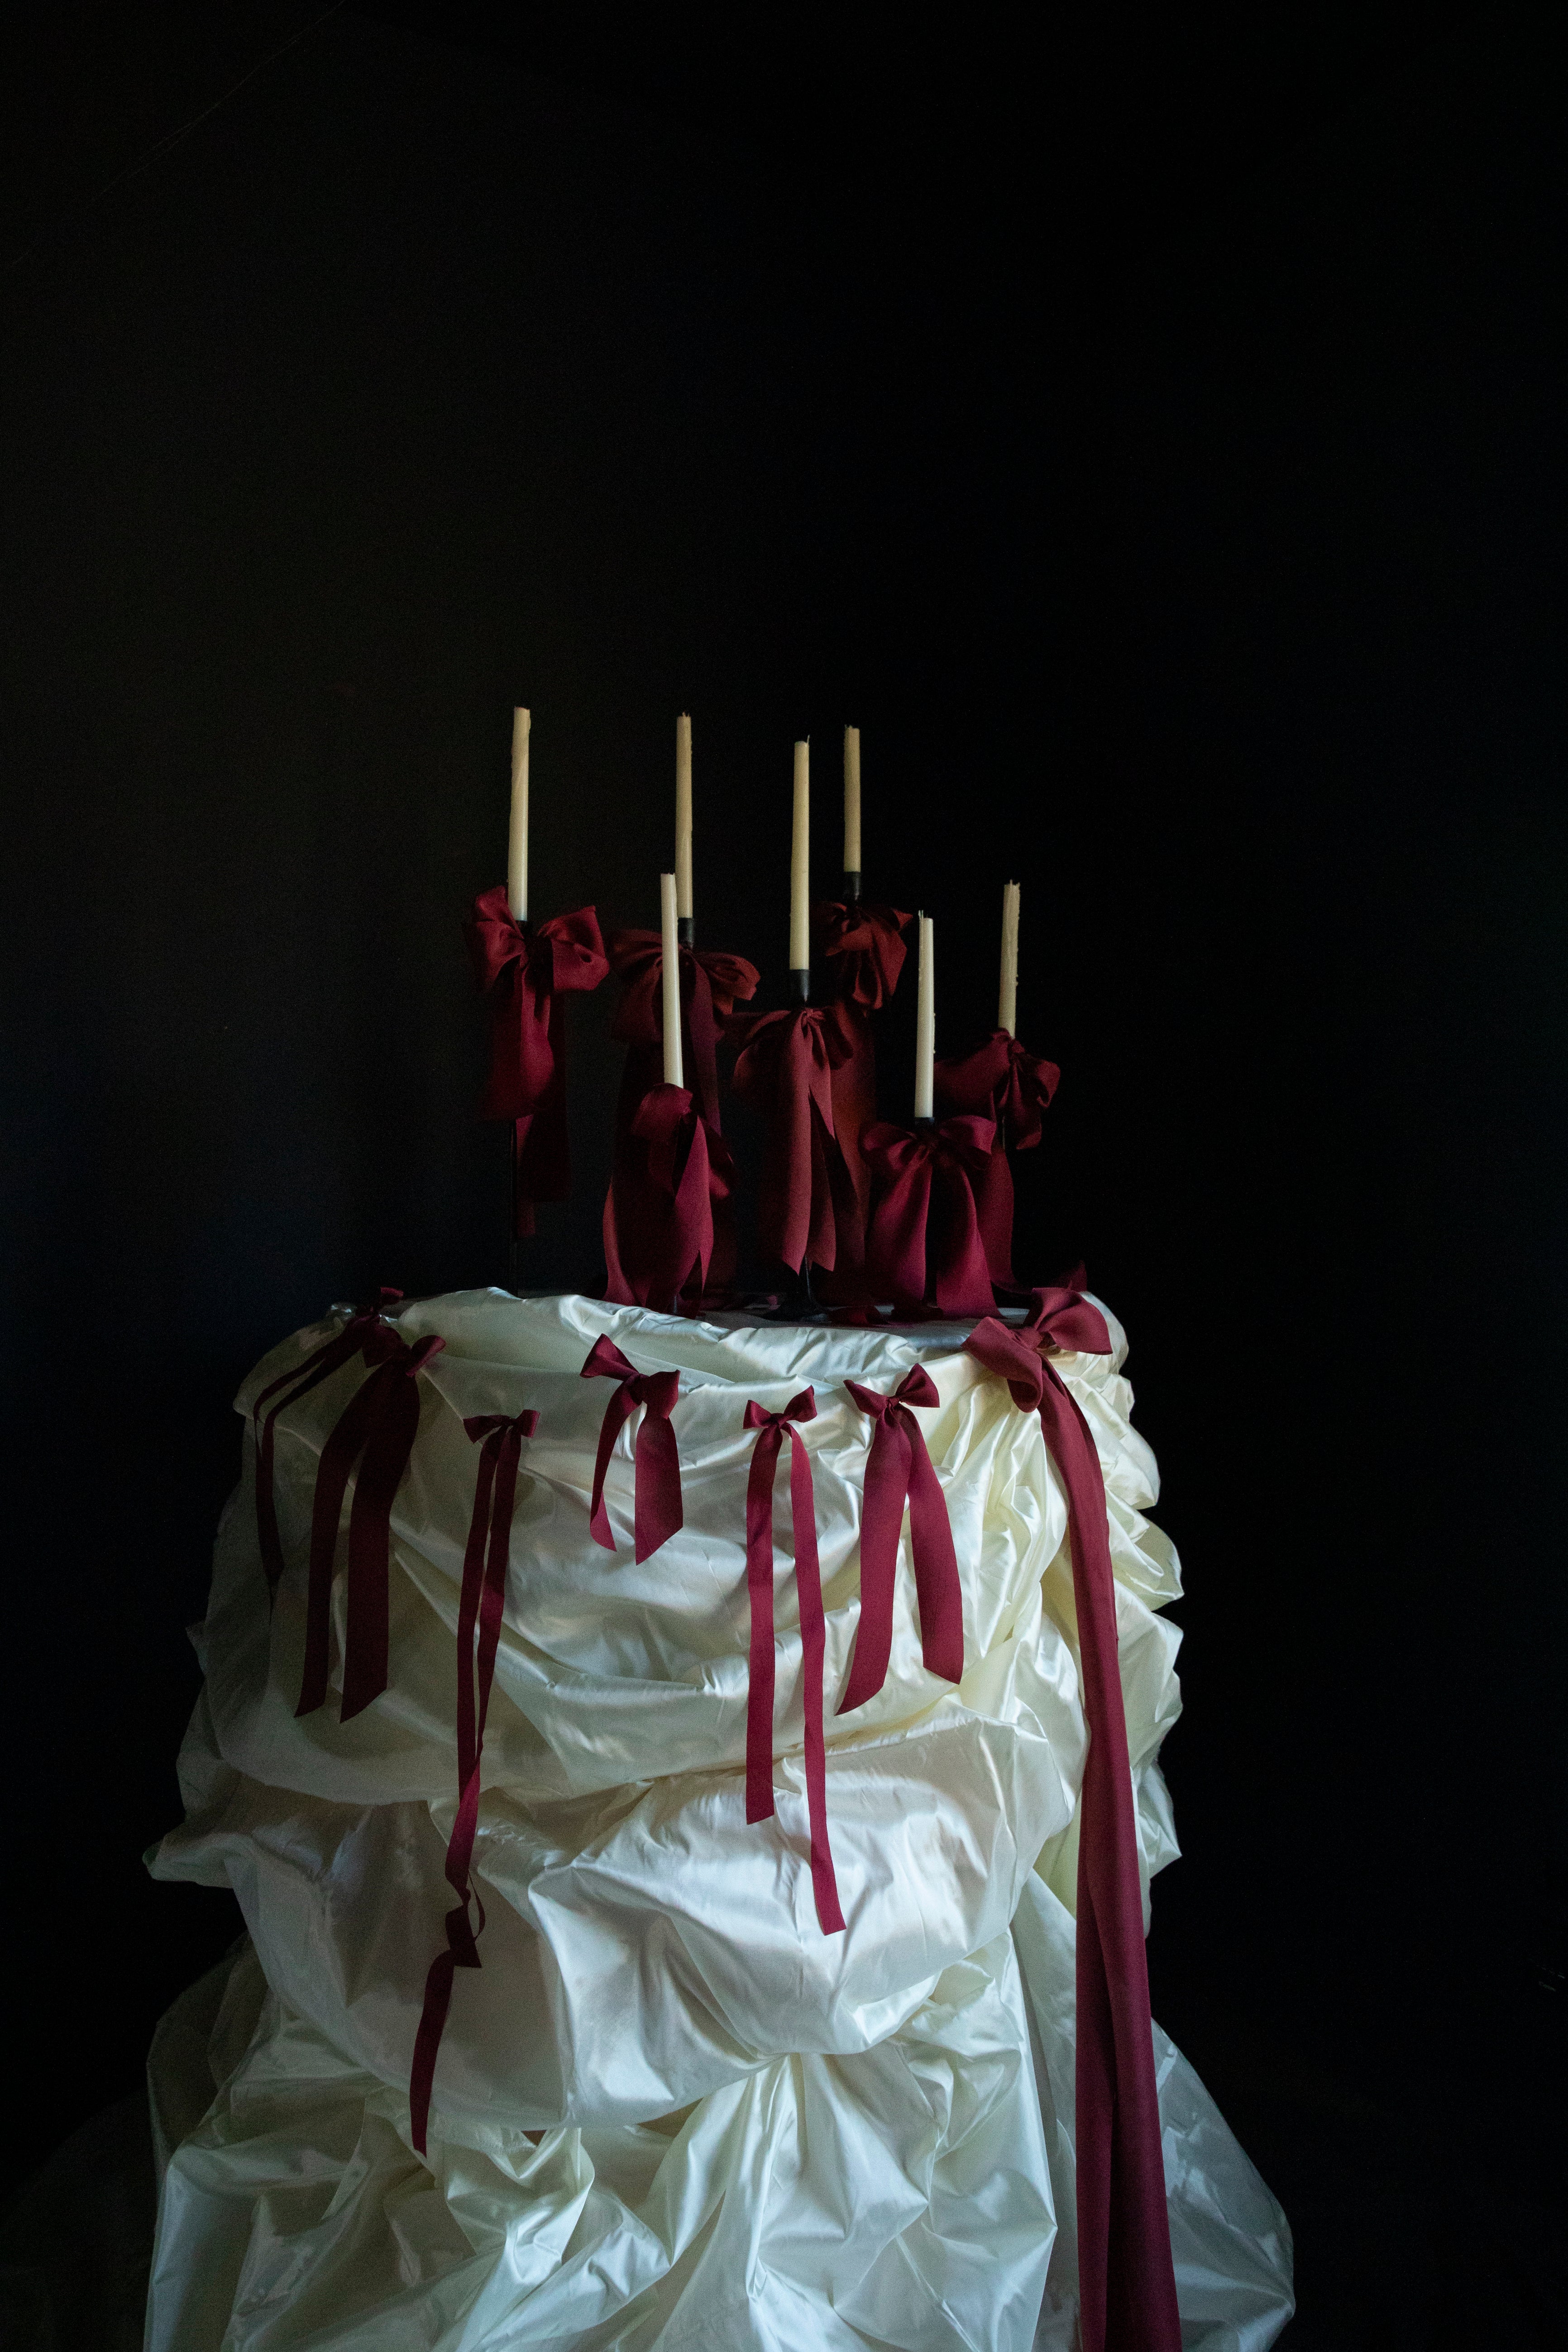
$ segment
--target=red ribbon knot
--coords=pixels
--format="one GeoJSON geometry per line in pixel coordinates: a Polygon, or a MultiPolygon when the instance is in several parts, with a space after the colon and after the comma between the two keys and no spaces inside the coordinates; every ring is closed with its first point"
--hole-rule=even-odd
{"type": "Polygon", "coordinates": [[[481,1443],[475,1496],[464,1559],[458,1634],[458,1804],[446,1856],[445,1875],[459,1901],[445,1918],[446,1946],[429,1965],[409,2089],[416,2152],[425,2156],[435,2065],[448,2011],[456,1968],[479,1969],[477,1937],[485,1926],[485,1913],[470,1876],[480,1789],[480,1759],[504,1606],[510,1536],[522,1441],[533,1435],[540,1415],[531,1408],[510,1417],[496,1414],[468,1417],[463,1425],[470,1441],[481,1443]]]}
{"type": "Polygon", "coordinates": [[[346,1723],[387,1687],[391,1509],[417,1433],[420,1407],[416,1377],[447,1344],[434,1334],[410,1347],[390,1325],[376,1322],[364,1336],[362,1353],[372,1370],[339,1418],[320,1456],[312,1512],[304,1664],[297,1716],[310,1714],[325,1700],[330,1651],[331,1594],[340,1517],[348,1481],[358,1462],[349,1528],[347,1584],[348,1604],[340,1720],[346,1723]]]}
{"type": "Polygon", "coordinates": [[[857,1219],[853,1186],[837,1136],[833,1097],[833,1074],[849,1059],[851,1045],[837,1008],[809,1006],[764,1013],[748,1023],[731,1079],[736,1095],[764,1115],[768,1138],[758,1190],[758,1238],[760,1249],[795,1272],[808,1262],[831,1270],[837,1262],[837,1237],[840,1225],[857,1219]]]}
{"type": "Polygon", "coordinates": [[[646,1408],[634,1444],[634,1532],[636,1561],[640,1564],[683,1526],[683,1507],[678,1444],[668,1418],[679,1397],[679,1377],[676,1370],[642,1374],[604,1334],[595,1343],[580,1371],[583,1378],[609,1377],[620,1383],[607,1401],[600,1433],[592,1488],[590,1528],[595,1541],[614,1553],[616,1543],[603,1497],[605,1475],[619,1430],[639,1406],[646,1408]]]}
{"type": "Polygon", "coordinates": [[[751,1611],[746,1755],[746,1821],[751,1824],[773,1817],[774,1604],[773,1496],[779,1454],[786,1434],[789,1440],[791,1514],[802,1643],[805,1717],[804,1756],[810,1832],[810,1864],[818,1923],[825,1935],[844,1929],[826,1822],[823,1689],[826,1628],[816,1538],[814,1488],[809,1454],[793,1424],[816,1418],[815,1392],[808,1386],[780,1412],[771,1412],[753,1399],[746,1405],[743,1426],[759,1432],[752,1460],[747,1490],[747,1580],[751,1611]]]}
{"type": "Polygon", "coordinates": [[[491,1057],[480,1116],[515,1122],[515,1224],[520,1235],[533,1232],[533,1202],[563,1200],[570,1192],[570,1173],[565,1098],[566,1063],[563,994],[595,990],[610,971],[595,909],[591,906],[526,927],[511,915],[503,885],[477,897],[464,927],[477,977],[491,1005],[491,1057]]]}
{"type": "Polygon", "coordinates": [[[878,1011],[893,994],[908,952],[901,936],[912,917],[892,907],[860,900],[849,906],[842,902],[823,902],[813,908],[812,920],[818,934],[821,957],[835,965],[840,1000],[866,1013],[878,1011]]]}
{"type": "Polygon", "coordinates": [[[994,1123],[986,1118],[952,1118],[928,1129],[907,1129],[882,1122],[865,1130],[861,1146],[872,1175],[874,1206],[868,1234],[867,1260],[872,1284],[885,1286],[904,1318],[916,1318],[929,1299],[944,1317],[986,1315],[994,1305],[991,1276],[976,1214],[973,1182],[988,1164],[994,1136],[994,1123]]]}
{"type": "Polygon", "coordinates": [[[1181,2338],[1170,2246],[1129,1752],[1119,1666],[1114,1585],[1103,1478],[1092,1432],[1047,1350],[1110,1354],[1112,1343],[1102,1314],[1083,1294],[1081,1267],[1068,1285],[1036,1291],[1024,1328],[1015,1332],[992,1317],[979,1322],[964,1345],[987,1369],[1005,1380],[1019,1409],[1037,1412],[1046,1445],[1066,1489],[1080,1671],[1089,1747],[1080,1797],[1077,1908],[1077,2160],[1081,2326],[1085,2352],[1179,2352],[1181,2338]]]}
{"type": "Polygon", "coordinates": [[[860,1546],[860,1614],[850,1680],[837,1711],[841,1716],[871,1699],[884,1685],[889,1658],[899,1545],[906,1501],[910,1510],[910,1547],[926,1670],[956,1683],[963,1672],[963,1601],[946,1501],[911,1406],[934,1407],[940,1403],[939,1391],[923,1367],[916,1365],[888,1396],[847,1380],[844,1384],[858,1406],[876,1422],[865,1474],[860,1546]]]}
{"type": "Polygon", "coordinates": [[[274,1484],[275,1425],[280,1414],[362,1350],[369,1332],[382,1322],[384,1308],[403,1298],[402,1290],[383,1286],[373,1300],[352,1309],[342,1328],[299,1366],[268,1384],[252,1402],[252,1427],[257,1447],[256,1497],[258,1543],[270,1601],[274,1601],[285,1565],[277,1521],[274,1484]],[[263,1418],[261,1407],[280,1390],[287,1390],[263,1418]]]}

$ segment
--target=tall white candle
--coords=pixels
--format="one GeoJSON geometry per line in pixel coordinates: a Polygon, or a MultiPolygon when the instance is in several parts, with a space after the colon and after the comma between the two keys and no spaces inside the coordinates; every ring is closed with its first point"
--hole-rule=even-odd
{"type": "Polygon", "coordinates": [[[931,1119],[934,1114],[934,934],[932,919],[922,913],[919,917],[919,951],[914,1100],[915,1119],[931,1119]]]}
{"type": "Polygon", "coordinates": [[[508,903],[513,918],[521,923],[526,921],[528,906],[529,754],[531,715],[527,709],[515,707],[511,758],[511,793],[509,835],[508,871],[508,903]]]}
{"type": "Polygon", "coordinates": [[[677,877],[668,873],[660,876],[662,953],[662,1003],[664,1079],[667,1085],[683,1087],[683,1067],[680,1013],[680,972],[677,927],[677,877]]]}
{"type": "Polygon", "coordinates": [[[862,865],[861,849],[861,784],[859,729],[847,726],[845,730],[845,789],[843,870],[847,873],[860,873],[862,865]]]}
{"type": "Polygon", "coordinates": [[[680,918],[690,919],[694,916],[692,818],[692,747],[690,717],[682,713],[676,721],[676,837],[675,858],[677,912],[680,918]]]}
{"type": "Polygon", "coordinates": [[[997,1026],[1011,1035],[1016,1034],[1020,898],[1020,885],[1015,881],[1004,885],[1001,948],[999,999],[997,1026]]]}
{"type": "Polygon", "coordinates": [[[789,966],[792,971],[804,971],[809,964],[809,741],[801,740],[795,744],[789,966]]]}

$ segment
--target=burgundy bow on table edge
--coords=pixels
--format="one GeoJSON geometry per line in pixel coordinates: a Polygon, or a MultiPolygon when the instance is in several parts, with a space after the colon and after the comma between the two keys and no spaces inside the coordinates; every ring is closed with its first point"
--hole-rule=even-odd
{"type": "Polygon", "coordinates": [[[679,1450],[669,1416],[679,1396],[679,1376],[676,1370],[641,1375],[605,1334],[595,1340],[581,1370],[581,1378],[610,1377],[619,1383],[606,1402],[595,1459],[590,1508],[590,1528],[595,1541],[613,1553],[616,1545],[604,1500],[605,1479],[619,1430],[639,1405],[645,1409],[634,1445],[634,1537],[636,1562],[642,1564],[684,1525],[679,1450]]]}
{"type": "Polygon", "coordinates": [[[1037,1412],[1046,1445],[1066,1491],[1081,1682],[1089,1745],[1080,1798],[1077,1909],[1076,2141],[1081,2330],[1084,2352],[1180,2352],[1181,2337],[1171,2252],[1138,1864],[1138,1839],[1118,1654],[1115,1599],[1103,1475],[1089,1423],[1047,1350],[1111,1353],[1110,1335],[1100,1310],[1085,1295],[1081,1267],[1066,1286],[1035,1291],[1024,1328],[1016,1331],[992,1317],[978,1322],[964,1345],[988,1370],[1005,1380],[1020,1410],[1037,1412]]]}

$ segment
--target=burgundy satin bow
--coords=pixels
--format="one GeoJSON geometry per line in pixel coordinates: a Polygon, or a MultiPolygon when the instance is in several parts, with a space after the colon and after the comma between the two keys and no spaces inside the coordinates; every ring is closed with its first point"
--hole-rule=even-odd
{"type": "Polygon", "coordinates": [[[1081,1268],[1071,1286],[1036,1290],[1026,1328],[1016,1332],[991,1317],[978,1323],[965,1344],[986,1368],[1005,1380],[1020,1410],[1037,1412],[1045,1442],[1066,1490],[1080,1668],[1089,1743],[1080,1801],[1078,1874],[1076,2121],[1081,2328],[1085,2352],[1180,2352],[1181,2338],[1171,2254],[1138,1866],[1138,1839],[1119,1664],[1114,1588],[1102,1472],[1089,1423],[1045,1349],[1110,1352],[1105,1318],[1081,1293],[1081,1268]]]}
{"type": "Polygon", "coordinates": [[[908,1129],[883,1123],[867,1129],[861,1145],[871,1171],[874,1204],[867,1242],[868,1272],[882,1295],[891,1295],[901,1315],[915,1318],[929,1298],[942,1316],[986,1315],[994,1304],[991,1279],[976,1212],[973,1182],[987,1165],[994,1135],[994,1123],[980,1118],[955,1118],[927,1129],[908,1129]]]}
{"type": "Polygon", "coordinates": [[[510,1536],[522,1441],[533,1435],[539,1413],[528,1409],[512,1417],[497,1414],[468,1417],[463,1424],[470,1442],[482,1441],[476,1490],[464,1558],[458,1633],[458,1684],[457,1715],[458,1804],[446,1855],[445,1876],[459,1900],[444,1919],[447,1946],[429,1965],[409,2087],[414,2149],[424,2157],[435,2067],[449,2008],[455,1969],[479,1969],[477,1937],[483,1930],[486,1914],[470,1877],[479,1797],[482,1746],[504,1609],[510,1536]]]}
{"type": "Polygon", "coordinates": [[[849,1043],[835,1009],[808,1006],[763,1014],[749,1023],[733,1073],[733,1091],[767,1118],[767,1137],[758,1197],[758,1244],[763,1252],[797,1273],[807,1262],[830,1269],[835,1265],[837,1221],[855,1214],[853,1190],[836,1133],[832,1092],[833,1073],[849,1055],[849,1043]]]}
{"type": "Polygon", "coordinates": [[[260,1554],[270,1601],[274,1601],[285,1564],[276,1515],[274,1479],[275,1425],[280,1414],[334,1371],[361,1352],[369,1332],[380,1324],[384,1307],[402,1299],[402,1290],[383,1286],[374,1300],[354,1308],[342,1328],[295,1369],[268,1383],[252,1402],[252,1424],[257,1454],[255,1498],[260,1554]],[[280,1390],[288,1390],[263,1417],[261,1407],[280,1390]]]}
{"type": "Polygon", "coordinates": [[[963,1601],[946,1500],[910,1406],[931,1407],[941,1402],[937,1388],[922,1366],[916,1365],[888,1397],[848,1380],[844,1384],[859,1409],[875,1419],[875,1426],[865,1474],[860,1545],[860,1614],[851,1675],[837,1712],[842,1715],[865,1703],[883,1687],[889,1658],[899,1545],[906,1500],[910,1510],[911,1555],[922,1640],[923,1663],[929,1671],[958,1683],[963,1672],[963,1601]]]}
{"type": "Polygon", "coordinates": [[[879,1009],[893,994],[908,951],[901,936],[912,916],[895,908],[866,902],[823,902],[813,908],[813,924],[819,937],[821,957],[834,965],[839,997],[845,1002],[869,1013],[879,1009]]]}
{"type": "MultiPolygon", "coordinates": [[[[721,1130],[717,1053],[720,1025],[732,1014],[737,1002],[751,999],[760,980],[756,968],[744,959],[721,951],[679,950],[680,988],[687,1058],[686,1075],[702,1117],[715,1133],[721,1130]]],[[[612,1028],[613,1035],[633,1045],[662,1051],[662,934],[644,929],[622,929],[612,934],[606,946],[610,962],[624,984],[612,1028]]],[[[639,1096],[662,1072],[639,1066],[639,1096]]]]}
{"type": "Polygon", "coordinates": [[[674,1370],[642,1375],[605,1335],[599,1336],[581,1369],[581,1378],[609,1377],[620,1383],[608,1399],[602,1423],[593,1479],[590,1528],[595,1541],[614,1553],[616,1545],[604,1500],[605,1477],[619,1430],[639,1405],[646,1407],[634,1445],[634,1535],[636,1561],[640,1564],[683,1526],[683,1506],[678,1445],[668,1417],[679,1396],[679,1375],[674,1370]]]}
{"type": "Polygon", "coordinates": [[[1016,1150],[1033,1148],[1041,1139],[1045,1111],[1048,1108],[1059,1080],[1059,1069],[1054,1063],[1028,1053],[1016,1037],[1000,1028],[966,1057],[935,1063],[936,1097],[951,1112],[991,1117],[1016,1150]]]}
{"type": "Polygon", "coordinates": [[[385,1689],[388,1677],[389,1584],[392,1506],[417,1432],[420,1407],[416,1377],[446,1344],[438,1336],[425,1337],[411,1348],[390,1325],[376,1324],[365,1334],[362,1349],[371,1371],[338,1419],[319,1460],[312,1513],[304,1662],[297,1716],[310,1714],[326,1699],[330,1647],[331,1593],[341,1512],[349,1478],[358,1462],[349,1528],[347,1584],[348,1604],[340,1720],[346,1723],[385,1689]]]}
{"type": "Polygon", "coordinates": [[[647,1093],[632,1122],[631,1132],[645,1148],[641,1159],[616,1163],[605,1203],[603,1230],[607,1269],[606,1297],[615,1302],[677,1311],[682,1292],[694,1286],[699,1294],[705,1286],[714,1246],[715,1206],[728,1197],[733,1166],[722,1138],[710,1133],[689,1090],[661,1084],[647,1093]]]}
{"type": "Polygon", "coordinates": [[[826,1822],[823,1685],[826,1630],[816,1540],[814,1486],[808,1451],[792,1424],[816,1418],[815,1393],[808,1386],[780,1412],[770,1412],[754,1400],[747,1402],[743,1426],[759,1432],[751,1464],[747,1494],[747,1580],[751,1611],[746,1757],[746,1821],[751,1824],[773,1817],[774,1612],[773,1496],[779,1453],[786,1433],[791,1444],[790,1488],[795,1563],[801,1631],[805,1717],[804,1757],[810,1833],[810,1864],[819,1927],[826,1935],[844,1929],[826,1822]]]}
{"type": "Polygon", "coordinates": [[[510,914],[504,885],[477,897],[464,927],[478,980],[492,1003],[491,1056],[481,1117],[514,1121],[516,1142],[514,1194],[516,1232],[532,1233],[534,1202],[565,1200],[571,1188],[565,1105],[565,1045],[563,993],[595,990],[610,970],[595,909],[589,906],[526,928],[510,914]]]}

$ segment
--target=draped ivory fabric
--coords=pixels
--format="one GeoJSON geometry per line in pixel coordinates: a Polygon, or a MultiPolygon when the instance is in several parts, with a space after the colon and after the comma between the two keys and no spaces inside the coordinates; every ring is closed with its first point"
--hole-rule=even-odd
{"type": "MultiPolygon", "coordinates": [[[[186,1820],[150,1857],[154,1874],[233,1887],[248,1929],[243,1948],[164,2020],[151,2062],[163,2178],[149,2307],[148,2352],[485,2352],[544,2344],[570,2352],[1068,2351],[1076,2339],[1072,2124],[1074,1810],[1084,1755],[1064,1502],[1036,1419],[962,1349],[963,1326],[891,1330],[698,1322],[573,1297],[518,1299],[489,1290],[412,1303],[395,1315],[402,1336],[447,1343],[422,1377],[420,1433],[393,1514],[391,1688],[345,1726],[335,1705],[296,1717],[316,1460],[363,1368],[338,1370],[278,1423],[275,1490],[288,1570],[269,1617],[253,1508],[254,1451],[221,1525],[201,1650],[206,1679],[180,1759],[186,1820]],[[476,1465],[465,1416],[539,1410],[522,1460],[474,1863],[487,1914],[479,1972],[459,1971],[437,2070],[427,2162],[411,2152],[407,2083],[426,1974],[453,1896],[441,1871],[457,1799],[455,1629],[476,1465]],[[802,1758],[801,1653],[784,1477],[777,1481],[776,1820],[745,1823],[747,1400],[778,1410],[806,1382],[827,1639],[827,1817],[847,1932],[825,1937],[812,1899],[802,1758]],[[924,1670],[905,1556],[887,1684],[868,1705],[837,1717],[858,1613],[858,1527],[870,1426],[842,1384],[889,1391],[921,1361],[942,1399],[920,1418],[947,1499],[963,1588],[965,1675],[956,1688],[924,1670]],[[601,1333],[643,1370],[676,1370],[685,1527],[639,1568],[631,1545],[634,1422],[621,1431],[605,1488],[617,1551],[591,1540],[588,1496],[605,1389],[579,1370],[601,1333]]],[[[1184,2059],[1156,2030],[1168,2192],[1185,2347],[1264,2352],[1290,2314],[1289,2227],[1184,2059]]],[[[1156,1612],[1180,1591],[1172,1545],[1142,1514],[1156,1496],[1153,1458],[1130,1425],[1124,1334],[1109,1317],[1115,1355],[1058,1359],[1104,1465],[1143,1888],[1177,1849],[1156,1751],[1178,1710],[1174,1633],[1156,1612]]],[[[268,1355],[240,1392],[239,1409],[330,1334],[319,1325],[268,1355]]]]}

